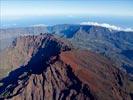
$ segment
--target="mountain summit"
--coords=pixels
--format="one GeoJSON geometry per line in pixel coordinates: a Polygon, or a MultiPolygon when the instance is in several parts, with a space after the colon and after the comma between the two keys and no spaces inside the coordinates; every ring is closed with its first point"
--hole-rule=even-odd
{"type": "Polygon", "coordinates": [[[18,67],[11,71],[7,77],[3,78],[0,82],[1,83],[0,90],[0,99],[25,100],[46,100],[44,99],[53,100],[66,100],[64,99],[71,100],[75,99],[82,100],[131,100],[132,94],[130,90],[129,81],[127,76],[117,68],[108,60],[102,56],[98,54],[85,50],[76,49],[67,41],[57,37],[49,34],[43,34],[35,36],[25,36],[17,39],[13,44],[12,50],[16,48],[20,51],[26,50],[29,54],[23,66],[18,67]]]}
{"type": "MultiPolygon", "coordinates": [[[[105,24],[100,25],[97,23],[90,23],[90,25],[81,25],[75,24],[77,25],[71,24],[63,24],[51,26],[30,27],[16,28],[1,29],[0,34],[1,35],[0,40],[1,45],[0,52],[0,58],[1,56],[1,51],[5,48],[10,45],[12,40],[17,37],[19,36],[32,35],[37,35],[41,33],[49,33],[59,35],[59,36],[70,40],[72,44],[80,48],[91,50],[91,51],[99,53],[107,57],[114,62],[123,70],[129,74],[133,76],[133,32],[131,31],[114,30],[109,28],[104,27],[104,26],[109,25],[105,24]]],[[[0,61],[0,65],[3,65],[2,63],[4,62],[8,63],[12,63],[12,61],[3,61],[5,57],[1,57],[2,61],[0,61]]],[[[27,55],[26,52],[27,51],[23,51],[21,56],[23,56],[27,55]]],[[[15,51],[13,50],[14,54],[18,53],[17,51],[19,51],[16,47],[15,51]]],[[[18,56],[18,58],[20,62],[26,60],[20,59],[18,56]]],[[[7,58],[9,58],[11,53],[9,54],[8,54],[7,58]]],[[[18,65],[17,62],[15,66],[14,64],[13,67],[18,65]]],[[[3,66],[0,66],[0,68],[3,68],[3,66]]],[[[5,67],[6,64],[4,64],[4,67],[5,67]]],[[[1,75],[1,71],[0,73],[1,75]]]]}

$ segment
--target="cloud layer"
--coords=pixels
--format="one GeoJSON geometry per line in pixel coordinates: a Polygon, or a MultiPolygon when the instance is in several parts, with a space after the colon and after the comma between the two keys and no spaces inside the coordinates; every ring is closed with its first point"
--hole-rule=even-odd
{"type": "Polygon", "coordinates": [[[42,24],[35,24],[30,26],[35,27],[43,27],[48,25],[42,24]]]}
{"type": "Polygon", "coordinates": [[[113,25],[107,24],[108,23],[104,23],[90,22],[83,22],[79,24],[84,25],[91,25],[105,27],[113,30],[124,31],[133,32],[133,29],[131,28],[124,28],[113,25]]]}

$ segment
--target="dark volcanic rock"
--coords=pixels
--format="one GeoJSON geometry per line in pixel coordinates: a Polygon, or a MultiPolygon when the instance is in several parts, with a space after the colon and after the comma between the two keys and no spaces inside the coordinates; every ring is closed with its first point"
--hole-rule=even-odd
{"type": "MultiPolygon", "coordinates": [[[[18,68],[16,67],[21,66],[27,64],[30,59],[34,57],[33,56],[37,53],[36,57],[33,58],[36,58],[32,60],[34,60],[33,62],[37,60],[41,60],[44,55],[45,55],[45,58],[49,59],[49,56],[53,56],[60,52],[60,48],[62,52],[63,51],[68,49],[69,50],[70,48],[64,45],[63,41],[58,42],[59,40],[55,38],[49,34],[44,34],[46,35],[30,36],[26,36],[22,37],[22,36],[14,40],[11,46],[1,53],[0,54],[0,78],[1,78],[6,75],[4,74],[12,70],[18,68]]],[[[66,42],[66,45],[67,43],[64,39],[64,42],[66,42]]]]}
{"type": "Polygon", "coordinates": [[[109,61],[105,58],[95,53],[83,50],[78,50],[73,48],[67,41],[56,38],[51,35],[45,34],[46,35],[31,36],[27,36],[19,38],[14,44],[14,48],[18,48],[21,50],[26,49],[29,53],[31,57],[26,61],[24,65],[10,72],[8,76],[4,78],[0,81],[2,84],[0,87],[0,99],[25,100],[46,100],[44,99],[53,100],[66,100],[64,99],[71,100],[113,100],[131,100],[132,94],[130,90],[128,77],[122,72],[118,69],[109,61]]]}
{"type": "MultiPolygon", "coordinates": [[[[64,24],[60,24],[62,25],[58,25],[43,27],[36,27],[18,28],[0,29],[0,35],[1,33],[0,42],[0,46],[1,44],[0,50],[1,50],[7,46],[8,45],[9,45],[13,38],[23,35],[33,35],[42,33],[46,33],[48,32],[53,34],[57,34],[68,39],[70,39],[73,44],[80,48],[83,48],[91,50],[95,52],[97,52],[107,57],[118,65],[119,65],[122,70],[123,67],[123,69],[128,72],[126,73],[133,74],[133,70],[132,52],[129,51],[133,51],[133,32],[121,31],[114,30],[107,28],[98,26],[88,25],[82,25],[64,24]],[[130,70],[132,71],[129,71],[130,70]]],[[[3,65],[3,66],[0,66],[1,70],[3,71],[3,67],[5,67],[6,64],[1,64],[0,62],[0,65],[3,65]]],[[[19,59],[18,63],[19,62],[24,61],[23,59],[19,59]]],[[[9,61],[5,63],[12,63],[9,61]]],[[[24,56],[27,54],[23,54],[24,56]]],[[[18,64],[14,65],[17,66],[18,64]]],[[[2,60],[1,62],[3,62],[2,60]]],[[[12,66],[14,66],[13,64],[12,66]]]]}

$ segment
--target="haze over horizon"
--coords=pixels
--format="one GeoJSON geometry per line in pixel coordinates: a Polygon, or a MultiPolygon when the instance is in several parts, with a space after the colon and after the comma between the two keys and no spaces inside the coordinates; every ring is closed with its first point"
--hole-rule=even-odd
{"type": "Polygon", "coordinates": [[[133,100],[133,5],[133,0],[0,0],[0,100],[62,100],[133,100]]]}
{"type": "Polygon", "coordinates": [[[78,0],[73,0],[69,1],[63,0],[40,0],[36,1],[32,0],[27,0],[22,1],[14,0],[1,0],[0,2],[1,8],[1,12],[0,16],[1,20],[1,27],[14,27],[18,26],[19,27],[24,26],[22,27],[29,26],[30,26],[42,24],[46,25],[61,24],[66,23],[64,24],[70,23],[74,23],[74,24],[91,21],[92,22],[96,22],[112,24],[117,25],[123,27],[128,27],[132,28],[133,24],[133,17],[133,6],[132,8],[133,1],[131,0],[125,0],[127,1],[121,0],[112,0],[108,1],[104,0],[96,0],[92,1],[90,0],[86,1],[78,0]]]}

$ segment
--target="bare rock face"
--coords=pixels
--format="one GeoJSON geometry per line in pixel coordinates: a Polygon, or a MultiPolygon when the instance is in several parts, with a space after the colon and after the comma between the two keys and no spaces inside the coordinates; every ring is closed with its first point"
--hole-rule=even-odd
{"type": "Polygon", "coordinates": [[[41,57],[45,55],[45,59],[46,58],[49,58],[47,57],[46,56],[57,55],[55,54],[60,52],[59,48],[60,49],[62,49],[62,51],[66,49],[70,49],[64,45],[68,43],[65,42],[67,41],[60,41],[59,43],[59,39],[54,38],[54,37],[49,34],[45,34],[45,35],[32,36],[28,36],[20,37],[13,41],[12,45],[4,51],[1,53],[0,54],[0,79],[6,74],[12,70],[13,70],[19,67],[19,66],[26,65],[33,56],[38,52],[39,53],[36,56],[37,59],[34,60],[41,59],[41,57]],[[66,43],[64,44],[63,42],[64,42],[66,43]],[[59,47],[62,46],[61,48],[59,47]],[[38,55],[38,58],[37,56],[38,55]]]}
{"type": "Polygon", "coordinates": [[[18,48],[21,50],[26,49],[30,56],[28,60],[26,60],[24,65],[10,72],[8,76],[4,78],[0,81],[2,84],[0,87],[0,99],[23,100],[131,100],[131,97],[128,84],[129,81],[127,76],[118,69],[109,61],[105,58],[99,55],[89,51],[81,50],[74,49],[70,44],[63,40],[58,39],[51,35],[39,35],[37,36],[27,36],[19,38],[14,44],[14,48],[18,48]]]}

